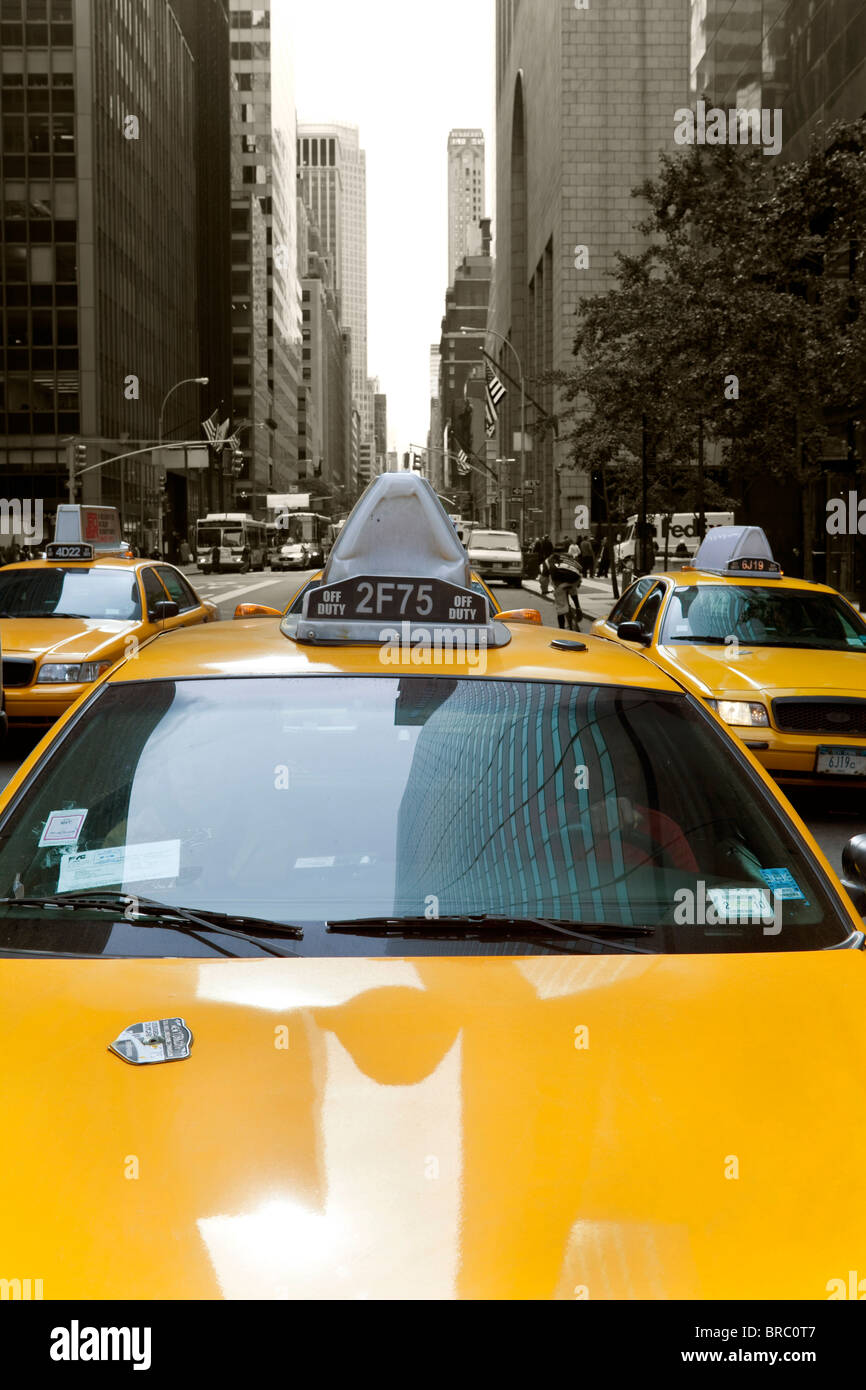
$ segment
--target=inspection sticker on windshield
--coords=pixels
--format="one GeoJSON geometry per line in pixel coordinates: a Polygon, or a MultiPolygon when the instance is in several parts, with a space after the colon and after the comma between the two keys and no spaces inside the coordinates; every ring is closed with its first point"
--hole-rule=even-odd
{"type": "Polygon", "coordinates": [[[709,888],[706,893],[717,913],[720,922],[757,922],[767,919],[772,920],[774,911],[771,893],[765,889],[754,887],[709,888]]]}
{"type": "Polygon", "coordinates": [[[50,811],[38,843],[38,847],[71,845],[77,843],[87,814],[87,809],[70,809],[50,811]]]}
{"type": "Polygon", "coordinates": [[[133,1065],[149,1064],[181,1060],[189,1057],[193,1036],[183,1018],[176,1017],[135,1023],[129,1026],[109,1045],[109,1050],[133,1065]]]}
{"type": "Polygon", "coordinates": [[[180,862],[180,839],[137,844],[62,855],[58,885],[59,892],[146,880],[175,878],[178,874],[180,862]]]}
{"type": "Polygon", "coordinates": [[[761,876],[772,891],[776,899],[795,900],[806,901],[804,895],[789,869],[785,868],[760,869],[761,876]]]}

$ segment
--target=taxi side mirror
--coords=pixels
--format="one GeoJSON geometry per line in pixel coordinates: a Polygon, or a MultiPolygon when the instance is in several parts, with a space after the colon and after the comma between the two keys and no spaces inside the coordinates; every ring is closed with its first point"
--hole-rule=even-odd
{"type": "Polygon", "coordinates": [[[862,916],[866,916],[866,834],[861,833],[852,837],[842,849],[842,883],[857,910],[862,916]]]}
{"type": "Polygon", "coordinates": [[[283,610],[268,606],[251,603],[237,605],[233,616],[235,620],[253,617],[283,617],[283,610]]]}
{"type": "Polygon", "coordinates": [[[177,602],[170,600],[159,600],[153,606],[151,617],[154,622],[160,623],[179,615],[180,610],[177,602]]]}
{"type": "Polygon", "coordinates": [[[626,621],[618,624],[616,631],[619,638],[624,641],[631,642],[636,642],[648,646],[650,643],[650,639],[638,622],[630,621],[626,621]]]}

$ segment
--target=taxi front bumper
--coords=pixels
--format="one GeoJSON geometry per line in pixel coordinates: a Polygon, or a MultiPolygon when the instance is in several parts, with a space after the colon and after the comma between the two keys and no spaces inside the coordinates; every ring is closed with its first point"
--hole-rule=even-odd
{"type": "Polygon", "coordinates": [[[83,694],[96,682],[33,685],[22,689],[6,688],[4,692],[7,717],[10,725],[48,725],[58,718],[83,694]]]}
{"type": "Polygon", "coordinates": [[[730,731],[742,741],[770,774],[778,779],[815,783],[866,784],[866,737],[857,738],[823,733],[795,734],[762,727],[744,727],[729,725],[730,731]],[[817,771],[818,750],[852,750],[860,755],[857,761],[863,765],[859,775],[817,771]]]}

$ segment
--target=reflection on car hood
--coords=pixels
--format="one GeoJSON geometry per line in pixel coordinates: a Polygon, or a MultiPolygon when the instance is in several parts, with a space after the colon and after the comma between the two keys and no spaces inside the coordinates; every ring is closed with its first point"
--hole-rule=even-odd
{"type": "Polygon", "coordinates": [[[127,962],[0,960],[0,1007],[5,1024],[4,1141],[0,1155],[0,1210],[5,1276],[42,1277],[45,1298],[563,1298],[816,1298],[863,1258],[866,1219],[850,1163],[866,1146],[864,955],[844,951],[734,956],[459,958],[127,962]],[[128,1024],[168,1016],[183,1016],[194,1036],[190,1058],[166,1065],[132,1067],[106,1049],[128,1024]]]}
{"type": "Polygon", "coordinates": [[[0,620],[0,642],[4,656],[22,655],[34,658],[49,655],[59,660],[97,658],[104,648],[116,644],[118,637],[140,626],[140,620],[55,618],[16,618],[0,620]]]}

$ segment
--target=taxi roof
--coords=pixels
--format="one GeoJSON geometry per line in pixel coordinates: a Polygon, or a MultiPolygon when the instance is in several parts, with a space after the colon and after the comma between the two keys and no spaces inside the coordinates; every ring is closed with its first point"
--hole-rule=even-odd
{"type": "Polygon", "coordinates": [[[779,574],[771,578],[760,573],[731,575],[689,567],[684,567],[679,569],[659,572],[647,577],[659,580],[670,580],[680,587],[697,584],[728,585],[751,587],[761,586],[775,590],[794,589],[835,594],[839,593],[832,586],[787,575],[779,574]]]}
{"type": "Polygon", "coordinates": [[[115,568],[132,570],[156,563],[168,563],[153,561],[146,557],[139,557],[128,559],[119,554],[103,554],[85,560],[65,559],[39,559],[10,563],[0,567],[5,570],[31,570],[35,568],[55,569],[60,568],[68,569],[115,568]]]}
{"type": "Polygon", "coordinates": [[[477,649],[450,653],[424,653],[428,660],[418,665],[409,647],[395,650],[390,664],[384,664],[380,647],[358,644],[321,647],[298,643],[281,631],[276,617],[271,624],[258,619],[230,621],[191,627],[164,634],[140,649],[136,657],[122,662],[106,679],[110,685],[150,680],[213,677],[357,675],[390,677],[412,675],[424,677],[565,681],[681,693],[682,688],[643,655],[599,638],[531,624],[516,624],[510,628],[511,640],[506,647],[487,647],[480,662],[477,649]],[[552,647],[552,641],[573,640],[586,650],[563,650],[552,647]]]}

